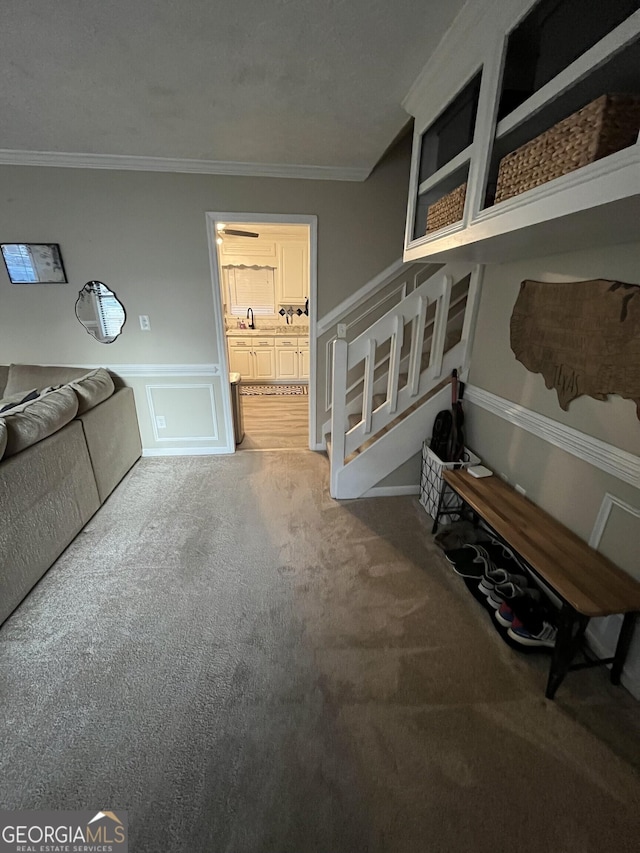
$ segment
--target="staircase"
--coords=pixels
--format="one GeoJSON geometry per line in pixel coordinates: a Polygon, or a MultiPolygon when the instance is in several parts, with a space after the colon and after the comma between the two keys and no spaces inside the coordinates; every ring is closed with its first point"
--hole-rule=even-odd
{"type": "Polygon", "coordinates": [[[324,426],[331,469],[330,488],[332,497],[339,499],[360,497],[421,450],[422,444],[430,433],[437,412],[450,405],[449,379],[452,369],[457,368],[462,379],[466,377],[480,291],[482,268],[463,262],[431,267],[418,286],[352,340],[343,337],[334,339],[332,353],[331,416],[324,426]]]}

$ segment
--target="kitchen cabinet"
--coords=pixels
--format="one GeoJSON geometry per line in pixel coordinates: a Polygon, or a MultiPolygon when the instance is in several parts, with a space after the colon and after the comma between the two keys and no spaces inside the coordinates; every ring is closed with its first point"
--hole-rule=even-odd
{"type": "Polygon", "coordinates": [[[637,239],[637,222],[640,215],[640,143],[636,137],[622,150],[495,204],[495,191],[500,160],[603,94],[622,92],[640,94],[640,13],[637,0],[590,5],[579,0],[480,0],[467,5],[438,47],[404,101],[405,108],[416,119],[405,236],[404,260],[499,262],[521,257],[616,243],[637,239]],[[458,189],[449,224],[427,228],[427,209],[458,189]]]}
{"type": "Polygon", "coordinates": [[[240,373],[242,380],[273,380],[276,376],[274,339],[270,337],[247,337],[228,338],[229,360],[229,371],[240,373]]]}
{"type": "Polygon", "coordinates": [[[276,360],[276,375],[279,380],[297,380],[309,378],[309,345],[308,338],[275,338],[276,360]]]}
{"type": "Polygon", "coordinates": [[[228,336],[229,372],[239,372],[243,381],[253,380],[262,381],[274,380],[287,381],[309,380],[309,339],[289,336],[256,336],[247,334],[228,336]]]}
{"type": "Polygon", "coordinates": [[[299,342],[299,357],[298,361],[299,369],[299,379],[304,380],[309,380],[310,374],[310,352],[308,339],[299,342]]]}
{"type": "Polygon", "coordinates": [[[309,264],[308,241],[301,242],[280,242],[278,249],[278,269],[281,303],[285,305],[304,304],[309,295],[309,264]]]}

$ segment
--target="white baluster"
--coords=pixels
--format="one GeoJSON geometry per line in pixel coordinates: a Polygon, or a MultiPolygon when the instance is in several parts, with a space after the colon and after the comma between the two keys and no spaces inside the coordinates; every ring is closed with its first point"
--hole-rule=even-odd
{"type": "Polygon", "coordinates": [[[363,390],[363,407],[362,418],[364,422],[364,434],[370,434],[372,426],[372,415],[373,393],[375,364],[376,340],[372,338],[368,342],[368,353],[365,362],[364,389],[363,390]]]}
{"type": "Polygon", "coordinates": [[[391,346],[387,395],[390,413],[394,413],[397,411],[398,399],[398,391],[401,356],[401,350],[403,345],[404,331],[403,315],[398,314],[394,319],[394,331],[391,346]]]}
{"type": "Polygon", "coordinates": [[[472,270],[465,309],[461,339],[464,346],[462,365],[462,371],[465,375],[469,367],[474,334],[477,320],[477,315],[479,306],[484,266],[478,265],[472,270]]]}
{"type": "Polygon", "coordinates": [[[413,332],[409,363],[408,385],[410,396],[416,396],[418,392],[421,368],[422,350],[424,340],[426,316],[428,301],[426,297],[421,295],[418,300],[417,307],[417,313],[413,323],[413,332]]]}
{"type": "Polygon", "coordinates": [[[343,468],[345,456],[345,436],[347,423],[346,406],[347,372],[348,344],[345,339],[337,338],[333,344],[332,398],[331,435],[331,469],[332,495],[336,493],[338,472],[343,468]]]}
{"type": "Polygon", "coordinates": [[[430,357],[429,367],[432,371],[433,379],[441,377],[444,351],[446,340],[448,319],[450,304],[451,292],[453,284],[453,279],[451,275],[445,275],[441,294],[437,301],[430,357]]]}

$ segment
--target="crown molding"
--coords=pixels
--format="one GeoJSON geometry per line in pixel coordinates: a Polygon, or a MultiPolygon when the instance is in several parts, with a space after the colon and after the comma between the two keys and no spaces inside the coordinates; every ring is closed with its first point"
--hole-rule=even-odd
{"type": "Polygon", "coordinates": [[[350,167],[249,163],[226,161],[203,160],[159,157],[41,151],[28,151],[8,149],[0,149],[0,165],[39,166],[92,169],[145,171],[236,176],[345,181],[363,182],[369,175],[371,170],[366,168],[350,167]]]}
{"type": "Polygon", "coordinates": [[[619,479],[637,488],[640,488],[640,457],[577,430],[478,387],[468,385],[465,391],[465,399],[569,453],[619,479]]]}

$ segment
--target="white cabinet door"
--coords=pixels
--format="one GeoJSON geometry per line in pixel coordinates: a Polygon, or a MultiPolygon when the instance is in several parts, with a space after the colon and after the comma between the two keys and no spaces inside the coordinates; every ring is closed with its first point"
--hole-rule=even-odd
{"type": "Polygon", "coordinates": [[[276,374],[278,379],[285,380],[285,379],[294,380],[298,378],[298,353],[295,347],[289,348],[284,348],[280,347],[276,349],[276,356],[277,360],[276,367],[276,374]]]}
{"type": "Polygon", "coordinates": [[[310,375],[310,351],[308,341],[304,340],[305,345],[299,347],[298,363],[299,365],[299,378],[308,380],[310,375]]]}
{"type": "Polygon", "coordinates": [[[280,244],[279,258],[280,264],[279,272],[280,278],[281,300],[283,304],[294,303],[299,304],[305,302],[309,295],[309,265],[308,246],[307,242],[293,242],[280,244]]]}
{"type": "Polygon", "coordinates": [[[229,368],[230,372],[239,372],[242,380],[253,379],[253,366],[254,360],[251,348],[246,348],[229,346],[229,368]]]}
{"type": "Polygon", "coordinates": [[[276,375],[275,370],[275,355],[273,345],[266,347],[255,347],[253,357],[254,378],[261,380],[274,379],[276,375]]]}

